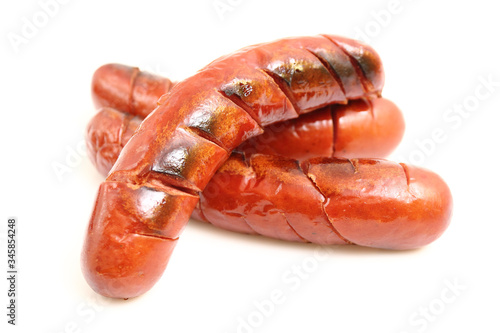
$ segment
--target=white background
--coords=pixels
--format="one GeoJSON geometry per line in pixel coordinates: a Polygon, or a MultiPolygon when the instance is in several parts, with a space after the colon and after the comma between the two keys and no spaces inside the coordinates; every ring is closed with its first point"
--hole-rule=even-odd
{"type": "Polygon", "coordinates": [[[499,283],[498,256],[500,249],[499,187],[500,57],[498,11],[489,0],[462,1],[400,0],[395,11],[389,0],[365,1],[271,1],[267,0],[141,1],[71,1],[50,7],[51,15],[43,14],[45,1],[27,0],[0,4],[1,46],[0,102],[2,114],[0,137],[1,223],[0,267],[6,272],[6,226],[8,216],[18,218],[18,326],[7,325],[7,282],[3,272],[0,285],[1,332],[63,332],[155,331],[173,332],[406,332],[499,331],[499,283]],[[97,188],[102,179],[82,153],[83,131],[94,111],[89,89],[92,72],[101,65],[112,61],[137,66],[178,80],[187,77],[215,58],[248,45],[288,36],[321,34],[336,34],[366,39],[382,56],[386,72],[384,96],[398,103],[405,115],[407,129],[403,142],[391,158],[397,160],[407,159],[439,173],[451,187],[455,203],[452,224],[438,241],[418,251],[395,252],[354,247],[334,248],[319,258],[317,245],[296,244],[231,233],[192,220],[183,234],[161,281],[148,293],[136,299],[111,301],[96,295],[83,280],[79,264],[80,249],[97,188]],[[445,142],[429,143],[433,131],[441,129],[445,134],[445,142]],[[271,293],[282,293],[281,303],[268,307],[271,293]],[[26,22],[37,23],[40,27],[26,35],[26,22]],[[294,267],[308,270],[307,277],[293,273],[294,267]],[[452,111],[454,106],[471,109],[460,115],[452,111]],[[222,14],[213,7],[217,3],[229,6],[222,14]],[[10,42],[14,35],[25,40],[17,46],[10,42]],[[497,82],[489,90],[480,80],[497,82]],[[53,167],[66,165],[62,174],[53,167]],[[477,89],[487,97],[475,98],[477,89]],[[355,33],[365,30],[366,38],[355,33]]]}

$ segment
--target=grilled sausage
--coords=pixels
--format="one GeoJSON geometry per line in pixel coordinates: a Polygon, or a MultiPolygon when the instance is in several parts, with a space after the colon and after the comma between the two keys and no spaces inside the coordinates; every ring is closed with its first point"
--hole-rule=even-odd
{"type": "Polygon", "coordinates": [[[261,235],[290,241],[309,242],[320,244],[354,244],[371,247],[400,250],[417,248],[428,244],[438,238],[449,225],[452,209],[452,198],[448,186],[437,174],[424,169],[379,159],[315,158],[301,162],[283,157],[256,154],[247,159],[241,154],[234,153],[218,171],[201,194],[199,207],[193,216],[228,230],[261,235]]]}

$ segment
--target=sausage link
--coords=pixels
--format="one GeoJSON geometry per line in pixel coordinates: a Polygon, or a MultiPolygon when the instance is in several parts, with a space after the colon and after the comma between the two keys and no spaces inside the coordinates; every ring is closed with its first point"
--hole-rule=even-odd
{"type": "Polygon", "coordinates": [[[199,210],[196,217],[228,230],[260,235],[291,241],[311,242],[321,244],[354,244],[371,247],[400,250],[417,248],[428,244],[437,239],[449,225],[452,211],[452,198],[448,186],[438,175],[424,169],[379,159],[357,159],[315,158],[301,162],[283,157],[256,154],[247,159],[243,155],[234,153],[218,171],[200,196],[199,210]]]}
{"type": "Polygon", "coordinates": [[[334,160],[326,158],[319,158],[304,162],[301,167],[326,199],[324,209],[337,231],[348,240],[358,245],[401,250],[416,248],[428,244],[438,238],[448,226],[452,212],[452,198],[448,185],[436,174],[422,168],[381,160],[368,159],[334,160]]]}
{"type": "Polygon", "coordinates": [[[104,175],[108,174],[123,148],[143,120],[141,117],[118,111],[109,107],[103,107],[90,121],[87,127],[86,136],[86,143],[88,155],[91,161],[96,167],[99,172],[104,175]]]}
{"type": "Polygon", "coordinates": [[[161,276],[181,231],[187,222],[198,200],[198,192],[202,191],[215,172],[229,156],[230,152],[243,141],[262,133],[262,126],[294,118],[301,114],[334,103],[346,103],[352,87],[341,84],[333,74],[349,79],[357,75],[362,85],[363,93],[356,98],[380,94],[383,80],[380,60],[371,48],[354,42],[346,42],[333,36],[319,37],[293,38],[249,47],[214,61],[193,76],[175,85],[169,93],[160,98],[158,107],[142,124],[125,146],[105,182],[101,184],[82,251],[82,269],[87,282],[97,292],[108,297],[127,298],[141,295],[152,287],[161,276]],[[352,67],[356,67],[355,73],[337,73],[326,56],[321,56],[320,51],[328,54],[335,52],[344,54],[352,67]],[[366,73],[368,68],[376,73],[366,73]]]}
{"type": "Polygon", "coordinates": [[[106,107],[114,108],[145,118],[157,105],[157,101],[159,97],[168,92],[176,84],[167,78],[141,71],[136,67],[132,67],[119,64],[106,64],[97,69],[92,77],[91,90],[94,104],[97,108],[106,107]]]}

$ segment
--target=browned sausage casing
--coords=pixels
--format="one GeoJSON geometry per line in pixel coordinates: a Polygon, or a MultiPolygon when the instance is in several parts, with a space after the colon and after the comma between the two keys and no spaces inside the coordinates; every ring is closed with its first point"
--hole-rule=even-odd
{"type": "Polygon", "coordinates": [[[120,64],[108,64],[100,67],[93,75],[91,86],[92,97],[94,104],[97,108],[105,107],[109,107],[145,118],[152,110],[156,108],[158,99],[172,88],[175,83],[168,79],[163,77],[139,70],[137,67],[132,67],[120,64]]]}
{"type": "Polygon", "coordinates": [[[199,208],[194,215],[197,219],[204,220],[224,229],[293,241],[310,242],[321,244],[344,244],[351,243],[364,246],[400,250],[417,248],[428,244],[438,238],[448,226],[452,211],[452,198],[448,186],[439,176],[432,172],[424,169],[379,159],[359,159],[315,158],[301,162],[283,157],[256,154],[247,159],[243,155],[235,153],[218,171],[201,194],[199,208]]]}
{"type": "Polygon", "coordinates": [[[290,119],[333,103],[345,103],[350,99],[379,95],[383,84],[383,73],[380,59],[371,48],[351,40],[334,36],[291,38],[246,48],[213,62],[193,76],[179,83],[159,101],[160,105],[141,125],[126,145],[106,180],[100,187],[82,252],[82,267],[85,278],[95,291],[109,297],[127,298],[137,296],[149,290],[161,276],[177,240],[198,200],[198,195],[235,147],[251,137],[262,133],[262,126],[290,119]]]}

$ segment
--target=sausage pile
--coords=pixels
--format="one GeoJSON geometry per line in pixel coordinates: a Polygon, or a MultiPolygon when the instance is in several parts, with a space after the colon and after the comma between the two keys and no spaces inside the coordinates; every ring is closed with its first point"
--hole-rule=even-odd
{"type": "Polygon", "coordinates": [[[380,58],[372,48],[356,41],[337,36],[323,35],[315,37],[289,38],[248,47],[214,61],[191,77],[177,83],[127,66],[112,64],[103,66],[95,72],[92,83],[92,93],[95,105],[100,109],[87,127],[87,144],[92,161],[107,178],[100,186],[82,252],[82,270],[90,286],[104,296],[122,298],[139,296],[151,288],[162,275],[177,241],[190,216],[228,230],[266,236],[284,240],[322,244],[351,244],[390,249],[411,249],[426,245],[438,238],[448,226],[452,210],[452,199],[448,187],[438,175],[425,169],[383,160],[399,143],[405,130],[401,112],[393,102],[381,97],[384,75],[380,58]]]}

